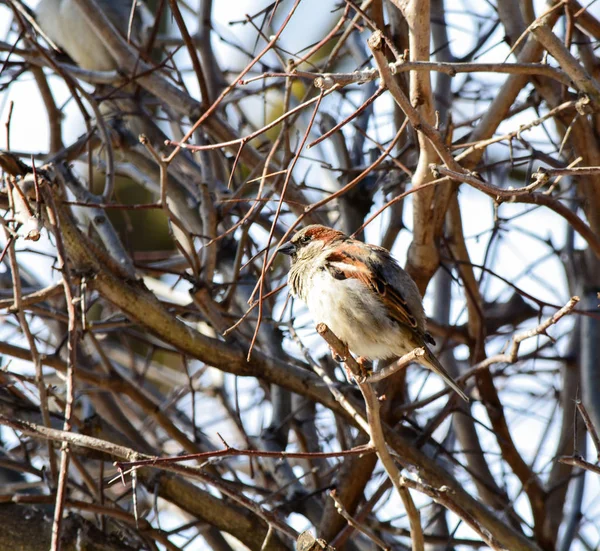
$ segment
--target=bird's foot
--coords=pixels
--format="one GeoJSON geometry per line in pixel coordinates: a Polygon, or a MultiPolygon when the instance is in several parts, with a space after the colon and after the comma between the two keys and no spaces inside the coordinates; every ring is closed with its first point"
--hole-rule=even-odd
{"type": "Polygon", "coordinates": [[[330,348],[332,358],[335,362],[340,363],[344,362],[345,358],[344,358],[337,353],[333,348],[330,348]]]}
{"type": "Polygon", "coordinates": [[[370,376],[373,372],[372,365],[368,360],[362,357],[358,357],[356,360],[359,366],[361,378],[364,380],[370,376]]]}

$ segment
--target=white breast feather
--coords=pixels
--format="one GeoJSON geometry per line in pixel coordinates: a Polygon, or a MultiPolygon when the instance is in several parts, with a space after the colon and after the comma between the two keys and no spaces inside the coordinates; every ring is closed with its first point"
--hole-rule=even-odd
{"type": "Polygon", "coordinates": [[[43,0],[37,7],[36,16],[42,28],[54,42],[70,56],[80,67],[90,70],[113,70],[118,66],[104,43],[95,32],[74,0],[43,0]]]}
{"type": "Polygon", "coordinates": [[[385,308],[377,296],[360,281],[352,278],[341,280],[334,279],[326,269],[313,272],[311,289],[306,299],[307,305],[315,324],[324,323],[346,344],[354,354],[370,359],[382,359],[403,353],[402,335],[397,324],[388,317],[385,308]]]}

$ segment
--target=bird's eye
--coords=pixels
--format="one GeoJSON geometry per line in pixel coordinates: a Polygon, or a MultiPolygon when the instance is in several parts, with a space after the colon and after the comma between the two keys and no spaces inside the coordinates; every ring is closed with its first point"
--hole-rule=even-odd
{"type": "Polygon", "coordinates": [[[300,242],[303,245],[305,245],[311,241],[311,236],[307,235],[305,235],[301,237],[300,242]]]}

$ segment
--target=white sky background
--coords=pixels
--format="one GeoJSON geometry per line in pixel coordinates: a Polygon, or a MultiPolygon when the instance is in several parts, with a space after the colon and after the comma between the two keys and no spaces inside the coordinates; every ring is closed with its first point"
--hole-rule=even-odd
{"type": "MultiPolygon", "coordinates": [[[[565,221],[544,208],[510,222],[501,242],[495,248],[495,257],[490,267],[511,282],[531,264],[535,268],[515,282],[520,288],[542,300],[555,303],[559,295],[561,307],[569,298],[563,269],[554,255],[544,262],[536,262],[550,253],[548,247],[533,235],[550,240],[557,249],[565,243],[565,221]]],[[[38,153],[47,150],[48,136],[45,111],[33,79],[27,74],[11,86],[8,91],[0,92],[0,148],[6,147],[3,126],[6,120],[9,102],[14,101],[11,128],[11,146],[12,150],[38,153]]],[[[329,13],[337,4],[335,0],[304,0],[280,39],[280,46],[291,53],[302,50],[322,37],[342,12],[329,13]]],[[[472,261],[477,264],[482,263],[490,234],[493,207],[490,198],[463,184],[460,193],[464,229],[472,261]]],[[[254,54],[264,46],[264,41],[256,42],[256,30],[250,25],[229,25],[229,21],[239,20],[269,4],[272,0],[215,0],[213,15],[219,34],[254,54]]],[[[502,396],[507,405],[507,415],[523,420],[512,434],[520,450],[533,455],[543,427],[551,414],[553,400],[532,399],[531,403],[523,403],[524,393],[514,394],[507,392],[502,396]],[[534,414],[524,420],[522,409],[527,409],[534,414]]],[[[452,0],[447,15],[452,53],[458,57],[471,49],[479,29],[469,27],[475,19],[463,15],[467,11],[480,13],[483,27],[492,9],[486,2],[452,0]]],[[[319,168],[317,163],[301,160],[294,171],[298,181],[308,173],[307,183],[332,187],[336,174],[319,168]]],[[[220,66],[236,74],[249,60],[213,35],[213,42],[220,66]]],[[[377,138],[383,141],[390,137],[391,100],[389,96],[375,103],[375,120],[378,127],[377,138]]],[[[67,144],[82,134],[83,127],[75,105],[68,105],[64,128],[64,139],[67,144]]],[[[459,102],[453,112],[454,123],[471,118],[485,110],[487,103],[459,102]]],[[[600,515],[597,481],[588,480],[583,510],[593,517],[600,515]]],[[[44,284],[54,277],[49,259],[31,254],[30,268],[44,284]]],[[[498,44],[476,61],[497,61],[509,53],[498,29],[487,45],[498,44]]],[[[553,427],[544,444],[536,465],[549,467],[555,448],[558,427],[553,427]]],[[[487,300],[508,299],[505,284],[488,276],[485,289],[487,300]]],[[[347,104],[334,95],[322,101],[321,112],[350,114],[347,104]]],[[[531,109],[502,124],[498,133],[511,131],[538,116],[531,109]]],[[[256,125],[262,125],[264,105],[253,98],[244,104],[249,118],[256,125]]],[[[239,388],[245,400],[243,407],[252,403],[259,395],[252,379],[239,379],[239,388]]],[[[229,434],[231,427],[207,422],[219,417],[217,406],[209,414],[200,410],[198,423],[229,434]]],[[[403,265],[412,235],[403,230],[393,252],[403,265]]],[[[385,213],[367,229],[367,240],[378,244],[387,217],[385,213]]],[[[540,149],[549,151],[546,135],[541,128],[535,128],[524,135],[540,149]]],[[[336,165],[330,146],[326,142],[322,147],[311,149],[306,156],[322,159],[336,165]]],[[[504,204],[499,215],[508,218],[531,209],[528,205],[504,204]]],[[[11,18],[6,7],[0,5],[0,35],[9,40],[15,36],[6,34],[11,18]]],[[[59,104],[68,99],[68,92],[58,77],[50,81],[59,104]]],[[[245,420],[251,433],[257,434],[268,420],[249,415],[245,420]]],[[[481,73],[475,77],[489,84],[502,83],[507,76],[481,73]]],[[[462,323],[466,319],[459,299],[453,302],[453,321],[462,323]]],[[[505,144],[492,147],[487,158],[507,158],[507,148],[505,144]]],[[[313,348],[319,345],[313,330],[300,331],[305,343],[313,348]]],[[[284,0],[272,27],[277,29],[292,2],[284,0]]],[[[509,371],[514,374],[511,385],[521,378],[523,385],[532,385],[532,377],[518,377],[518,366],[509,371]]],[[[585,533],[591,543],[600,541],[600,533],[588,527],[585,533]]],[[[571,322],[564,320],[549,332],[559,336],[571,322]]],[[[410,197],[405,207],[405,223],[412,228],[410,197]]],[[[429,376],[426,392],[439,388],[439,381],[429,376]]],[[[487,425],[484,409],[476,405],[473,412],[487,425]]],[[[493,436],[483,437],[490,450],[497,450],[493,436]]],[[[525,518],[531,518],[523,499],[518,510],[525,518]]],[[[195,77],[192,73],[186,80],[191,90],[197,90],[195,77]]],[[[460,75],[453,79],[453,89],[459,88],[465,77],[460,75]]],[[[271,66],[278,67],[276,57],[270,53],[265,59],[271,66]]],[[[354,70],[359,66],[349,59],[344,70],[354,70]]],[[[194,29],[196,19],[186,14],[190,29],[194,29]]],[[[199,539],[187,549],[203,549],[199,539]]],[[[304,125],[313,111],[310,106],[304,113],[304,125]]],[[[548,385],[541,383],[538,388],[530,388],[536,394],[548,385]]],[[[536,2],[536,13],[543,11],[543,2],[536,2]]],[[[308,319],[298,310],[298,322],[304,322],[308,319]]],[[[431,313],[432,302],[426,297],[426,309],[431,313]]],[[[43,240],[36,247],[42,250],[49,244],[43,240]]],[[[454,293],[460,297],[463,291],[455,284],[454,293]]],[[[536,343],[524,344],[522,350],[526,351],[536,343]]],[[[519,489],[509,487],[509,492],[513,497],[519,489]]],[[[232,377],[225,375],[226,384],[233,384],[232,377]]],[[[279,98],[271,94],[269,101],[277,102],[279,98]]],[[[457,536],[469,533],[461,527],[457,536]]],[[[382,206],[382,198],[378,197],[376,208],[382,206]]],[[[442,427],[437,435],[443,435],[447,427],[442,427]]],[[[512,182],[515,187],[529,182],[512,182]]],[[[311,138],[319,136],[317,126],[311,138]]],[[[412,376],[422,380],[415,369],[412,376]]],[[[179,62],[187,58],[182,52],[179,62]]],[[[300,124],[299,136],[305,130],[300,124]]],[[[488,353],[499,351],[490,347],[488,353]]],[[[361,101],[360,89],[356,101],[361,101]]],[[[391,507],[389,517],[395,515],[391,507]]],[[[352,133],[348,127],[343,132],[352,133]]]]}

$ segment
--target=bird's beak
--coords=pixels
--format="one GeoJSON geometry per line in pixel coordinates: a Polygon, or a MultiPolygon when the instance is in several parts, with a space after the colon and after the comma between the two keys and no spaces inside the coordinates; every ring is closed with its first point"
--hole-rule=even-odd
{"type": "Polygon", "coordinates": [[[288,255],[292,255],[295,251],[296,248],[294,244],[290,241],[288,241],[278,248],[277,252],[282,253],[288,255]]]}

